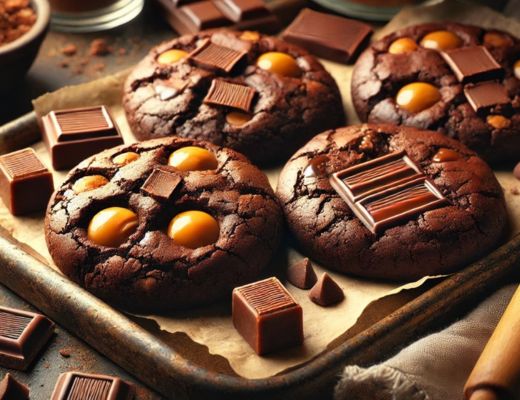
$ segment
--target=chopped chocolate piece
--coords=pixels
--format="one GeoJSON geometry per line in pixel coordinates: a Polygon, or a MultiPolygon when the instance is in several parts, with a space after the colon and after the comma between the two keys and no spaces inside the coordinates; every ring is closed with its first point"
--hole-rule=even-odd
{"type": "Polygon", "coordinates": [[[273,277],[233,289],[232,310],[232,315],[234,326],[255,351],[259,355],[301,344],[303,340],[303,331],[302,308],[295,301],[277,278],[273,277]]]}
{"type": "Polygon", "coordinates": [[[318,56],[340,62],[347,63],[352,62],[362,48],[366,45],[373,30],[369,25],[355,20],[324,13],[318,12],[308,9],[303,9],[295,19],[286,29],[282,34],[283,39],[287,41],[301,46],[318,56]]]}
{"type": "Polygon", "coordinates": [[[326,273],[324,273],[312,288],[309,294],[310,299],[317,304],[325,307],[330,306],[336,304],[340,302],[344,299],[344,293],[340,286],[326,273]]]}
{"type": "Polygon", "coordinates": [[[29,388],[25,385],[19,382],[11,375],[8,372],[0,383],[0,400],[29,400],[29,388]]]}
{"type": "Polygon", "coordinates": [[[502,84],[492,81],[488,82],[479,83],[465,86],[464,91],[466,98],[476,113],[480,114],[488,111],[498,105],[510,104],[510,100],[506,88],[502,84]]]}
{"type": "Polygon", "coordinates": [[[27,148],[0,156],[0,196],[10,212],[14,215],[21,215],[45,210],[49,199],[54,189],[52,173],[42,164],[33,149],[27,148]]]}
{"type": "Polygon", "coordinates": [[[219,8],[221,12],[234,22],[239,22],[246,19],[261,17],[270,15],[270,11],[266,8],[265,3],[261,0],[214,0],[214,4],[219,8]]]}
{"type": "Polygon", "coordinates": [[[66,56],[74,56],[77,52],[77,46],[71,43],[72,44],[68,44],[61,49],[61,53],[66,56]]]}
{"type": "Polygon", "coordinates": [[[441,53],[443,57],[453,71],[459,81],[463,83],[483,81],[484,80],[497,79],[502,77],[504,73],[503,69],[484,46],[474,46],[472,47],[463,47],[450,50],[441,53]]]}
{"type": "Polygon", "coordinates": [[[187,87],[188,83],[186,80],[184,80],[173,78],[166,80],[161,80],[154,83],[154,87],[155,91],[159,96],[160,99],[164,101],[171,99],[179,94],[187,87]]]}
{"type": "Polygon", "coordinates": [[[132,386],[119,378],[111,376],[90,374],[75,372],[67,372],[60,375],[53,392],[51,396],[51,400],[73,400],[77,399],[102,400],[131,400],[134,396],[134,390],[132,386]]]}
{"type": "Polygon", "coordinates": [[[203,67],[220,71],[227,73],[231,72],[235,65],[241,61],[247,53],[244,51],[239,51],[213,43],[208,39],[190,54],[189,59],[193,61],[197,65],[203,67]]]}
{"type": "Polygon", "coordinates": [[[52,111],[41,118],[43,137],[45,143],[51,155],[53,167],[58,170],[70,168],[89,156],[106,149],[123,143],[122,137],[105,106],[92,107],[52,111]]]}
{"type": "Polygon", "coordinates": [[[178,187],[182,180],[179,175],[171,171],[155,168],[153,171],[141,187],[141,191],[158,200],[169,200],[178,187]]]}
{"type": "Polygon", "coordinates": [[[308,165],[304,171],[304,177],[310,177],[314,178],[324,176],[326,172],[326,165],[329,161],[329,157],[325,155],[319,155],[310,160],[308,165]]]}
{"type": "Polygon", "coordinates": [[[54,323],[42,315],[15,309],[0,307],[0,365],[9,368],[24,370],[29,366],[52,335],[54,331],[54,323]]]}
{"type": "Polygon", "coordinates": [[[336,191],[347,203],[352,210],[361,221],[372,233],[377,234],[392,226],[403,223],[414,216],[423,212],[440,207],[448,203],[446,199],[434,185],[424,176],[420,170],[404,152],[395,152],[348,168],[334,173],[330,179],[331,184],[336,191]]]}
{"type": "Polygon", "coordinates": [[[317,277],[313,268],[312,264],[308,258],[305,258],[287,268],[287,278],[290,283],[295,286],[301,289],[308,289],[312,287],[317,281],[317,277]]]}
{"type": "Polygon", "coordinates": [[[215,28],[230,25],[231,21],[220,11],[212,1],[201,1],[178,8],[178,15],[184,17],[183,21],[189,28],[190,32],[197,32],[204,29],[215,28]]]}
{"type": "Polygon", "coordinates": [[[99,38],[98,39],[94,39],[90,44],[89,53],[89,55],[94,56],[104,56],[108,55],[112,53],[112,50],[107,43],[105,39],[99,38]]]}
{"type": "Polygon", "coordinates": [[[204,99],[204,103],[209,104],[229,107],[242,110],[246,112],[250,112],[256,91],[248,86],[232,83],[218,79],[214,79],[208,92],[208,93],[204,99]]]}

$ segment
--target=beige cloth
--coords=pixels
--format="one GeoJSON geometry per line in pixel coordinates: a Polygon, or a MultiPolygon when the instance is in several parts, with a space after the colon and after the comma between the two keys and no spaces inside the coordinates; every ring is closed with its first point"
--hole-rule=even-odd
{"type": "Polygon", "coordinates": [[[518,285],[509,285],[496,292],[463,319],[454,323],[440,332],[429,335],[412,344],[385,362],[366,369],[355,366],[347,366],[335,390],[335,400],[456,400],[463,399],[462,391],[465,382],[518,285]]]}

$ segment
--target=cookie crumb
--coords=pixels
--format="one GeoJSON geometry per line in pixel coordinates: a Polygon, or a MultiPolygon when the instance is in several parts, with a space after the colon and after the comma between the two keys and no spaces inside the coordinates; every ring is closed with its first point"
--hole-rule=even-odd
{"type": "Polygon", "coordinates": [[[103,63],[98,63],[92,66],[93,71],[98,72],[100,72],[104,70],[105,68],[105,64],[103,63]]]}
{"type": "Polygon", "coordinates": [[[519,189],[517,187],[513,187],[515,188],[510,189],[510,193],[513,195],[519,195],[520,193],[519,189]]]}
{"type": "Polygon", "coordinates": [[[74,56],[77,52],[77,46],[71,43],[69,44],[68,44],[61,49],[61,53],[66,56],[70,57],[74,56]]]}
{"type": "Polygon", "coordinates": [[[70,357],[72,352],[70,348],[63,348],[59,350],[59,354],[63,357],[65,358],[69,358],[70,357]]]}
{"type": "Polygon", "coordinates": [[[64,69],[69,67],[69,63],[66,61],[62,61],[59,63],[58,64],[59,67],[64,68],[64,69]]]}
{"type": "Polygon", "coordinates": [[[99,38],[98,39],[94,39],[90,44],[89,53],[89,55],[94,56],[104,56],[108,55],[112,53],[112,49],[108,46],[108,44],[105,39],[99,38]]]}

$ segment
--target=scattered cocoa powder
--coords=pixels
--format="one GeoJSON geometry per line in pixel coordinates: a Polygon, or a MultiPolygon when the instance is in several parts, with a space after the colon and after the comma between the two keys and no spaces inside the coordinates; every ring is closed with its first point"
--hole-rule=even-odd
{"type": "Polygon", "coordinates": [[[0,46],[11,42],[17,39],[29,31],[36,21],[36,14],[30,4],[30,0],[4,0],[0,2],[0,46]]]}
{"type": "Polygon", "coordinates": [[[99,39],[95,39],[90,43],[89,54],[89,55],[94,56],[104,56],[108,55],[112,53],[112,49],[107,43],[105,39],[97,38],[99,39]]]}
{"type": "Polygon", "coordinates": [[[73,44],[68,44],[62,48],[61,51],[62,54],[69,57],[74,56],[77,52],[77,46],[73,44]]]}

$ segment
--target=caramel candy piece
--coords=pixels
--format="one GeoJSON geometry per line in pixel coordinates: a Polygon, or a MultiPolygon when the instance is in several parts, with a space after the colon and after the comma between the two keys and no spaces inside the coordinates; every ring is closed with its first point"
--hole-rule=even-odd
{"type": "Polygon", "coordinates": [[[220,232],[219,225],[216,219],[206,212],[195,210],[178,213],[171,221],[168,227],[168,236],[181,246],[187,247],[193,249],[212,244],[218,240],[220,232]]]}
{"type": "Polygon", "coordinates": [[[245,31],[240,35],[240,39],[243,40],[245,40],[253,42],[257,42],[260,38],[260,33],[256,31],[245,31]]]}
{"type": "Polygon", "coordinates": [[[285,53],[279,52],[268,52],[263,54],[258,58],[256,63],[259,68],[278,75],[292,77],[299,77],[301,74],[301,70],[298,65],[295,59],[291,56],[285,53]]]}
{"type": "Polygon", "coordinates": [[[305,258],[287,268],[287,278],[290,283],[295,286],[301,289],[308,289],[312,287],[317,281],[317,277],[313,268],[312,264],[308,258],[305,258]]]}
{"type": "Polygon", "coordinates": [[[411,113],[418,113],[432,106],[441,99],[441,95],[438,89],[434,86],[428,83],[422,82],[415,82],[406,85],[399,90],[396,97],[396,102],[399,107],[411,113]]]}
{"type": "Polygon", "coordinates": [[[511,121],[505,117],[501,115],[488,115],[486,119],[487,123],[496,129],[503,129],[509,127],[511,123],[511,121]]]}
{"type": "Polygon", "coordinates": [[[77,372],[67,372],[60,375],[53,392],[51,396],[51,400],[130,400],[134,398],[134,387],[121,379],[114,376],[89,374],[77,372]]]}
{"type": "Polygon", "coordinates": [[[330,306],[336,304],[340,302],[344,299],[344,295],[343,291],[339,285],[326,273],[324,273],[312,288],[309,294],[310,299],[315,303],[324,307],[330,306]]]}
{"type": "Polygon", "coordinates": [[[270,278],[235,288],[232,297],[232,317],[234,326],[258,355],[262,355],[301,344],[303,340],[303,312],[301,306],[297,304],[293,298],[276,277],[270,278]]]}
{"type": "Polygon", "coordinates": [[[0,400],[29,400],[29,388],[25,385],[19,382],[11,375],[8,372],[0,383],[0,400]]]}
{"type": "Polygon", "coordinates": [[[96,189],[105,185],[109,182],[104,176],[100,175],[91,175],[89,176],[85,176],[77,180],[72,187],[73,191],[76,193],[80,193],[96,189]]]}
{"type": "Polygon", "coordinates": [[[514,74],[516,78],[520,80],[520,60],[517,60],[514,65],[514,74]]]}
{"type": "Polygon", "coordinates": [[[98,212],[92,219],[88,227],[88,239],[101,246],[113,247],[117,247],[124,243],[136,231],[138,224],[138,217],[134,212],[128,209],[120,207],[109,207],[98,212]]]}
{"type": "Polygon", "coordinates": [[[113,158],[112,161],[115,164],[120,166],[124,166],[132,162],[137,160],[141,156],[137,153],[133,152],[126,152],[118,155],[113,158]]]}
{"type": "Polygon", "coordinates": [[[484,35],[483,40],[484,43],[489,45],[493,47],[500,47],[508,45],[510,41],[506,36],[500,33],[494,32],[489,32],[484,35]]]}
{"type": "Polygon", "coordinates": [[[173,64],[178,62],[187,57],[188,57],[189,53],[183,50],[177,49],[172,49],[170,50],[163,52],[165,53],[160,54],[157,60],[160,64],[173,64]]]}
{"type": "Polygon", "coordinates": [[[239,127],[244,125],[252,119],[253,117],[251,114],[238,111],[232,111],[226,115],[226,122],[231,125],[235,127],[239,127]]]}
{"type": "Polygon", "coordinates": [[[428,34],[423,37],[420,43],[422,47],[434,50],[441,51],[458,48],[462,45],[462,40],[455,34],[450,31],[435,31],[428,34]]]}
{"type": "Polygon", "coordinates": [[[454,161],[460,159],[461,157],[459,153],[453,150],[446,148],[440,148],[432,158],[434,162],[441,162],[454,161]]]}
{"type": "Polygon", "coordinates": [[[217,168],[218,162],[215,155],[211,151],[197,146],[188,146],[175,150],[169,157],[168,165],[172,166],[181,171],[189,171],[212,170],[217,168]]]}
{"type": "Polygon", "coordinates": [[[403,37],[395,40],[391,44],[388,50],[389,53],[394,54],[404,54],[414,52],[418,47],[417,43],[412,39],[407,37],[403,37]]]}

